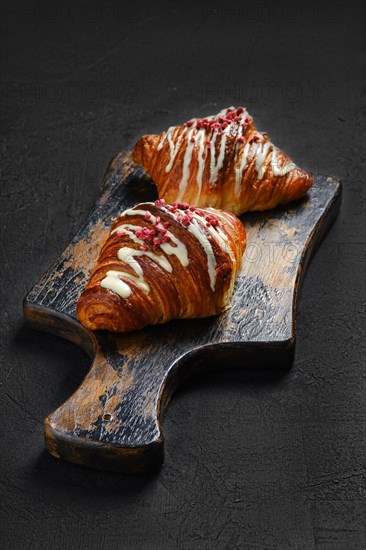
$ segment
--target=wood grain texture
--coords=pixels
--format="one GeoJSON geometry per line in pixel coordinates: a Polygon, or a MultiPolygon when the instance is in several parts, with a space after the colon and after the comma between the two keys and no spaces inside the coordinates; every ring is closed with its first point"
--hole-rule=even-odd
{"type": "Polygon", "coordinates": [[[126,208],[140,202],[157,198],[155,188],[138,167],[131,162],[129,154],[120,153],[113,160],[105,177],[101,193],[89,218],[57,261],[32,289],[24,300],[24,316],[32,326],[57,334],[83,347],[93,359],[92,367],[78,390],[45,421],[46,446],[53,456],[89,466],[133,473],[147,472],[159,467],[163,460],[162,417],[174,391],[181,382],[196,373],[235,366],[271,365],[290,367],[293,358],[296,336],[296,302],[301,279],[313,251],[338,213],[341,193],[340,183],[330,177],[317,177],[307,197],[295,204],[271,212],[247,214],[242,217],[247,231],[248,246],[229,310],[218,317],[196,320],[177,320],[162,326],[149,327],[141,331],[119,335],[101,332],[93,334],[84,329],[76,319],[76,303],[95,263],[101,246],[107,236],[111,220],[126,208]]]}
{"type": "Polygon", "coordinates": [[[365,309],[360,296],[365,296],[365,267],[366,158],[361,144],[364,140],[365,2],[189,2],[51,2],[21,0],[1,4],[2,74],[3,88],[2,119],[1,360],[0,381],[1,441],[0,534],[2,548],[22,550],[121,550],[173,550],[259,550],[365,550],[365,544],[366,474],[365,309]],[[291,370],[244,368],[196,376],[178,388],[164,416],[165,462],[156,475],[119,475],[54,459],[43,447],[43,419],[74,393],[92,363],[79,347],[56,336],[23,327],[21,305],[24,295],[69,243],[91,209],[111,154],[129,147],[144,133],[160,131],[195,114],[205,116],[231,103],[245,105],[274,140],[304,169],[340,178],[343,188],[341,212],[308,267],[297,305],[296,355],[291,370]]]}

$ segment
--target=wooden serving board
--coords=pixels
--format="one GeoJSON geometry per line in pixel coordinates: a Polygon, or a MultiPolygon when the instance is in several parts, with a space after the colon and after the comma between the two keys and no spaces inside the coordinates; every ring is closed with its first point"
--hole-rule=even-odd
{"type": "Polygon", "coordinates": [[[318,176],[307,197],[287,207],[264,213],[247,214],[242,216],[247,232],[248,245],[232,299],[232,307],[222,315],[200,320],[179,320],[127,334],[93,333],[83,328],[76,318],[76,303],[96,261],[113,219],[126,208],[141,202],[157,199],[156,189],[138,167],[131,162],[129,154],[120,153],[113,160],[106,174],[102,188],[93,210],[73,240],[53,265],[32,289],[24,300],[24,314],[27,321],[35,328],[54,333],[83,347],[93,359],[91,369],[77,391],[45,420],[46,447],[53,456],[96,468],[134,473],[149,472],[163,463],[163,438],[161,424],[164,411],[174,391],[181,382],[196,373],[238,366],[271,365],[289,367],[293,359],[296,335],[296,303],[301,279],[314,249],[336,217],[340,206],[341,184],[330,177],[318,176]]]}

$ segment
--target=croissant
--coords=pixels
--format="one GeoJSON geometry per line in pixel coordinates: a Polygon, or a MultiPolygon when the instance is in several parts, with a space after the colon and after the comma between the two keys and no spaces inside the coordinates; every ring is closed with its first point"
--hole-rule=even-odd
{"type": "Polygon", "coordinates": [[[77,303],[77,314],[80,321],[85,327],[92,330],[103,329],[116,332],[132,331],[150,324],[164,323],[174,318],[195,318],[215,315],[229,307],[235,280],[246,244],[246,234],[243,224],[233,214],[210,208],[202,209],[183,203],[165,204],[165,200],[159,200],[154,203],[150,202],[140,204],[123,212],[113,223],[109,236],[100,253],[99,259],[84,290],[77,303]]]}
{"type": "Polygon", "coordinates": [[[216,115],[201,119],[193,119],[180,126],[171,127],[160,135],[145,135],[136,143],[133,153],[134,163],[141,164],[156,184],[159,196],[168,202],[183,201],[203,207],[209,206],[226,210],[238,215],[248,211],[270,209],[300,198],[305,194],[313,182],[312,178],[304,171],[296,166],[287,155],[275,147],[267,136],[266,132],[258,132],[252,118],[243,107],[229,107],[216,115]]]}

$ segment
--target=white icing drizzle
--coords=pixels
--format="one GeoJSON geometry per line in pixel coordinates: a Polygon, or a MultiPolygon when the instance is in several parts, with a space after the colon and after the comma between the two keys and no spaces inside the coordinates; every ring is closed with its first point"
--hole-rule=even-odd
{"type": "Polygon", "coordinates": [[[202,230],[199,224],[196,219],[192,219],[191,224],[187,227],[188,231],[194,235],[201,245],[206,254],[207,260],[208,271],[210,282],[211,291],[215,291],[216,280],[216,260],[212,246],[209,240],[202,230]]]}
{"type": "Polygon", "coordinates": [[[295,163],[291,162],[281,168],[278,167],[276,153],[278,150],[269,140],[265,143],[260,144],[257,153],[256,158],[256,162],[255,167],[258,174],[258,179],[262,179],[264,175],[265,170],[263,164],[265,160],[269,150],[271,147],[271,165],[274,176],[283,176],[290,172],[296,167],[295,163]]]}
{"type": "MultiPolygon", "coordinates": [[[[126,263],[135,271],[136,275],[123,271],[108,271],[105,278],[100,282],[101,286],[114,292],[123,298],[128,298],[131,294],[131,288],[122,278],[131,280],[136,285],[148,292],[150,288],[144,278],[143,270],[136,258],[143,256],[148,257],[168,272],[172,273],[172,265],[166,257],[149,250],[138,250],[124,245],[118,252],[117,256],[122,262],[126,263]]],[[[216,259],[212,245],[206,231],[213,237],[221,248],[235,258],[228,242],[228,238],[220,228],[212,225],[203,228],[204,219],[196,212],[189,211],[192,217],[191,223],[185,228],[197,239],[206,255],[208,272],[211,290],[215,291],[216,281],[216,259]]],[[[162,243],[159,247],[168,255],[175,255],[185,268],[189,265],[188,251],[184,243],[167,230],[166,234],[170,237],[172,243],[162,243]]],[[[113,230],[111,234],[121,231],[129,235],[134,242],[144,245],[144,241],[138,238],[134,231],[143,228],[140,226],[126,223],[120,225],[113,230]]],[[[124,211],[122,215],[140,215],[145,217],[145,210],[131,208],[124,211]]],[[[173,213],[165,207],[161,205],[162,210],[178,220],[178,214],[185,214],[185,209],[178,209],[173,213]]],[[[150,213],[149,222],[156,223],[156,216],[150,213]]],[[[214,214],[218,214],[214,209],[210,209],[214,214]]]]}
{"type": "MultiPolygon", "coordinates": [[[[210,166],[210,178],[213,184],[217,181],[218,175],[223,165],[225,153],[226,141],[227,135],[230,129],[232,122],[232,120],[222,133],[221,138],[219,156],[216,162],[216,148],[215,148],[218,132],[214,130],[212,139],[211,143],[210,166]]],[[[222,110],[216,115],[206,118],[210,120],[226,115],[229,112],[236,109],[232,106],[222,110]]],[[[246,112],[245,110],[243,114],[246,112]]]]}
{"type": "Polygon", "coordinates": [[[195,127],[193,126],[188,133],[186,149],[183,162],[183,169],[182,178],[179,187],[179,191],[178,195],[177,200],[180,201],[184,195],[187,186],[190,170],[190,165],[194,144],[191,140],[195,127]]]}
{"type": "Polygon", "coordinates": [[[199,168],[198,166],[197,179],[198,188],[197,193],[196,201],[197,203],[201,194],[202,184],[203,173],[205,164],[205,158],[203,157],[205,140],[205,131],[202,129],[200,129],[197,134],[197,140],[199,143],[198,160],[199,168]]]}
{"type": "MultiPolygon", "coordinates": [[[[146,211],[147,210],[145,210],[130,208],[131,209],[126,209],[123,213],[122,211],[121,217],[125,215],[140,215],[144,217],[145,217],[146,211]]],[[[155,218],[152,214],[150,219],[154,222],[156,218],[155,218]]],[[[148,202],[150,203],[145,203],[151,205],[154,203],[148,202]]]]}
{"type": "MultiPolygon", "coordinates": [[[[208,271],[210,282],[210,286],[213,292],[215,290],[216,280],[216,260],[212,246],[208,238],[205,234],[201,226],[203,221],[202,216],[200,216],[194,211],[190,211],[193,219],[187,227],[187,230],[194,235],[199,242],[206,255],[208,271]]],[[[222,241],[222,245],[220,242],[220,235],[216,232],[216,228],[212,226],[205,228],[216,238],[223,250],[226,250],[226,246],[222,241]]],[[[177,212],[171,212],[164,207],[163,208],[165,211],[170,213],[173,217],[177,219],[177,212]]],[[[184,210],[177,209],[180,214],[184,214],[184,210]]]]}
{"type": "Polygon", "coordinates": [[[170,236],[171,240],[177,246],[173,247],[170,243],[164,243],[159,246],[167,255],[175,255],[178,259],[183,267],[187,267],[189,264],[188,252],[186,247],[184,243],[183,243],[173,235],[169,232],[167,232],[167,235],[170,236]]]}
{"type": "MultiPolygon", "coordinates": [[[[238,126],[238,129],[236,137],[237,141],[241,136],[242,138],[243,128],[244,128],[242,122],[244,121],[241,121],[238,126]]],[[[236,145],[236,150],[235,159],[237,158],[238,154],[238,149],[240,145],[241,144],[237,142],[236,145]]]]}
{"type": "Polygon", "coordinates": [[[235,167],[236,182],[235,186],[235,190],[236,196],[240,196],[242,175],[245,168],[247,164],[247,160],[250,146],[249,142],[247,142],[244,147],[242,153],[240,162],[239,167],[235,167]]]}
{"type": "Polygon", "coordinates": [[[142,245],[144,244],[143,240],[142,240],[137,237],[134,231],[138,231],[136,230],[142,229],[142,226],[138,226],[130,224],[123,224],[114,229],[111,233],[111,235],[117,232],[123,232],[129,235],[132,240],[137,243],[142,245]]]}
{"type": "Polygon", "coordinates": [[[288,163],[288,164],[281,168],[278,167],[276,156],[276,153],[278,149],[273,145],[272,144],[273,149],[272,150],[272,170],[274,175],[277,176],[283,176],[290,172],[291,171],[296,167],[295,163],[291,162],[288,163]]]}
{"type": "MultiPolygon", "coordinates": [[[[267,142],[260,144],[257,150],[256,155],[255,169],[256,169],[258,175],[258,179],[262,179],[265,172],[264,163],[269,150],[271,148],[272,157],[271,162],[272,170],[274,176],[283,176],[293,170],[296,166],[293,162],[289,162],[286,166],[279,168],[277,164],[276,153],[277,149],[269,140],[267,142]]],[[[235,183],[235,190],[236,196],[240,196],[242,175],[245,168],[246,168],[250,145],[248,141],[245,145],[243,150],[239,167],[235,166],[235,176],[236,174],[235,183]]],[[[235,145],[238,149],[234,162],[236,164],[240,149],[239,144],[235,145]]]]}
{"type": "MultiPolygon", "coordinates": [[[[170,149],[170,160],[168,164],[165,169],[165,172],[168,173],[171,169],[173,165],[174,160],[179,149],[179,146],[185,133],[186,133],[186,128],[184,128],[181,133],[176,142],[176,143],[173,142],[170,130],[168,133],[168,141],[170,149]]],[[[177,128],[172,128],[175,129],[177,128]]]]}
{"type": "Polygon", "coordinates": [[[149,251],[138,250],[128,247],[123,247],[119,249],[117,256],[120,260],[124,262],[129,264],[135,271],[138,275],[143,276],[143,272],[141,267],[139,263],[135,260],[135,257],[147,256],[167,271],[171,273],[172,271],[172,267],[170,263],[164,256],[153,253],[155,252],[149,251]]]}
{"type": "MultiPolygon", "coordinates": [[[[196,202],[198,202],[201,194],[203,175],[205,164],[205,147],[206,129],[197,129],[198,118],[190,120],[191,126],[189,131],[184,126],[175,144],[173,134],[179,127],[171,127],[165,132],[158,145],[159,152],[167,139],[169,144],[170,154],[169,161],[165,169],[166,173],[170,172],[177,154],[181,142],[184,135],[186,136],[186,148],[183,163],[182,178],[179,185],[178,201],[183,199],[187,188],[190,172],[190,166],[195,142],[197,142],[198,148],[197,160],[198,164],[196,202]]],[[[272,151],[271,165],[274,176],[284,176],[297,166],[292,162],[279,169],[277,162],[276,154],[278,150],[269,140],[264,143],[260,143],[257,149],[255,165],[259,180],[263,178],[265,171],[264,163],[270,147],[272,151]]],[[[212,183],[216,182],[224,163],[226,142],[231,125],[238,122],[231,120],[226,128],[220,132],[221,139],[219,152],[216,159],[216,141],[219,134],[217,130],[213,130],[210,151],[210,178],[212,183]]],[[[242,175],[247,165],[247,159],[250,146],[247,142],[243,148],[237,141],[234,160],[235,174],[235,195],[240,196],[242,175]],[[239,156],[241,157],[239,166],[237,166],[239,156]]],[[[244,128],[243,122],[249,113],[244,109],[241,114],[236,137],[237,140],[242,137],[244,128]]],[[[236,109],[232,106],[222,110],[216,115],[207,116],[205,120],[213,120],[226,115],[236,109]]]]}
{"type": "MultiPolygon", "coordinates": [[[[187,248],[184,243],[177,238],[177,237],[167,230],[166,235],[168,235],[175,246],[169,243],[164,243],[159,246],[167,255],[175,255],[183,266],[186,267],[189,265],[188,253],[187,248]]],[[[136,214],[145,216],[146,211],[140,210],[128,209],[121,215],[134,215],[136,214]]],[[[142,228],[139,226],[132,226],[129,224],[122,224],[112,232],[119,230],[124,231],[126,227],[132,227],[138,229],[142,228]]],[[[143,244],[145,243],[142,240],[138,239],[134,234],[133,239],[134,241],[143,244]]],[[[156,218],[152,213],[149,219],[152,223],[156,222],[156,218]]],[[[170,213],[168,210],[163,207],[163,210],[170,213]]],[[[151,205],[155,203],[153,203],[146,203],[151,205]]]]}
{"type": "Polygon", "coordinates": [[[217,132],[214,132],[213,135],[211,142],[210,153],[210,176],[211,176],[214,170],[216,165],[215,150],[216,139],[218,134],[217,132]]]}
{"type": "Polygon", "coordinates": [[[145,281],[142,268],[135,258],[145,255],[158,264],[168,272],[172,272],[172,267],[169,261],[164,256],[160,256],[150,251],[137,250],[129,247],[123,247],[119,249],[117,256],[123,262],[128,264],[135,272],[137,276],[134,275],[125,271],[108,271],[106,276],[100,283],[101,286],[110,290],[116,293],[123,298],[128,298],[131,294],[131,288],[126,282],[121,280],[121,277],[132,280],[135,284],[137,286],[149,293],[150,288],[146,281],[145,281]]]}
{"type": "Polygon", "coordinates": [[[127,299],[131,294],[131,289],[129,285],[120,279],[121,276],[134,280],[135,284],[139,286],[148,292],[150,289],[148,285],[143,280],[128,273],[117,271],[111,270],[107,272],[106,276],[100,283],[101,287],[106,288],[117,294],[121,297],[127,299]]]}
{"type": "Polygon", "coordinates": [[[163,137],[161,139],[158,145],[157,150],[160,151],[163,147],[165,141],[168,136],[168,134],[176,127],[169,127],[167,131],[165,132],[163,137]]]}
{"type": "MultiPolygon", "coordinates": [[[[184,197],[190,173],[190,167],[195,140],[197,140],[199,147],[197,158],[198,163],[197,182],[198,187],[197,198],[199,198],[201,192],[202,182],[205,160],[203,155],[204,151],[205,139],[206,133],[204,129],[197,130],[197,122],[198,118],[191,119],[192,127],[188,132],[185,126],[174,144],[174,133],[178,127],[169,127],[161,139],[156,150],[160,151],[163,147],[166,140],[168,141],[170,153],[169,161],[165,169],[166,174],[171,170],[181,142],[184,135],[186,135],[186,148],[183,163],[182,178],[179,186],[178,201],[184,197]],[[196,139],[191,140],[192,136],[196,139]]],[[[211,147],[210,176],[213,183],[215,183],[224,161],[226,141],[227,134],[232,123],[232,120],[221,134],[220,152],[216,160],[215,145],[218,132],[214,129],[212,138],[211,147]]],[[[220,111],[217,115],[206,116],[206,120],[212,120],[225,115],[236,108],[230,107],[220,111]]]]}
{"type": "MultiPolygon", "coordinates": [[[[219,172],[223,166],[224,159],[225,153],[226,142],[227,134],[231,125],[231,123],[222,133],[221,138],[219,155],[216,163],[215,160],[211,166],[211,175],[210,173],[212,183],[215,183],[217,180],[219,172]]],[[[215,158],[215,147],[213,150],[213,158],[215,158]]]]}
{"type": "Polygon", "coordinates": [[[206,117],[210,119],[217,118],[220,116],[223,116],[227,114],[229,112],[235,110],[235,108],[234,106],[230,106],[230,107],[222,109],[217,115],[215,115],[208,117],[206,117]]]}
{"type": "Polygon", "coordinates": [[[214,238],[218,243],[222,250],[229,253],[231,256],[232,252],[232,251],[228,245],[228,241],[223,239],[223,232],[219,230],[219,228],[211,225],[206,227],[208,231],[214,238]]]}
{"type": "Polygon", "coordinates": [[[227,237],[226,236],[218,227],[215,227],[211,225],[206,227],[207,230],[213,237],[218,243],[222,250],[229,253],[232,256],[233,252],[229,246],[227,237]]]}
{"type": "MultiPolygon", "coordinates": [[[[220,247],[231,256],[232,260],[236,263],[235,254],[231,246],[230,248],[228,235],[222,230],[220,226],[208,226],[207,229],[216,240],[217,240],[220,247]]],[[[220,212],[208,207],[208,210],[211,210],[215,216],[219,219],[223,220],[224,218],[220,212]]]]}
{"type": "MultiPolygon", "coordinates": [[[[123,297],[129,297],[131,290],[129,286],[120,279],[120,276],[133,280],[137,286],[139,286],[149,293],[150,289],[149,285],[144,281],[142,269],[138,262],[134,260],[133,255],[130,255],[132,261],[127,262],[134,270],[138,276],[138,278],[129,273],[122,271],[113,271],[112,275],[109,275],[110,272],[107,273],[107,277],[101,282],[101,286],[108,288],[113,291],[116,288],[120,291],[116,293],[123,297]],[[126,287],[129,288],[128,296],[122,296],[121,293],[123,287],[125,292],[127,292],[126,287]],[[112,284],[114,288],[110,288],[112,284]],[[123,285],[119,284],[123,282],[123,285]]],[[[144,242],[136,236],[136,234],[131,230],[135,230],[141,229],[141,226],[137,226],[130,224],[124,224],[119,226],[111,232],[111,235],[118,231],[122,231],[127,234],[134,242],[142,245],[144,242]]],[[[120,252],[125,248],[121,248],[117,254],[119,258],[120,252]]]]}
{"type": "Polygon", "coordinates": [[[272,145],[273,144],[269,141],[268,141],[264,143],[260,143],[256,154],[256,160],[255,167],[258,174],[258,179],[262,179],[265,171],[263,164],[266,158],[269,149],[272,145]]]}

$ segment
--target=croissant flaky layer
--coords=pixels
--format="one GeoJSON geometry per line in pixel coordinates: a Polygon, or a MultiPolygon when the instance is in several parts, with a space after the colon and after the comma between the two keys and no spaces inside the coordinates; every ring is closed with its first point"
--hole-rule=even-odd
{"type": "Polygon", "coordinates": [[[184,203],[166,204],[163,199],[152,203],[143,203],[125,211],[114,221],[108,238],[100,253],[98,262],[85,289],[78,300],[77,313],[80,322],[87,328],[93,330],[104,329],[117,332],[133,331],[150,324],[164,323],[175,318],[194,318],[211,316],[220,313],[228,307],[246,243],[245,229],[240,220],[230,213],[210,208],[203,209],[190,206],[184,203]]]}
{"type": "Polygon", "coordinates": [[[159,196],[168,202],[183,201],[203,207],[209,206],[226,210],[238,215],[246,211],[270,209],[300,198],[305,194],[313,182],[312,178],[304,171],[297,167],[288,156],[273,145],[265,132],[258,132],[252,118],[243,107],[229,107],[218,114],[204,119],[193,119],[180,126],[171,127],[160,135],[145,135],[135,145],[133,155],[134,162],[141,164],[156,184],[159,196]]]}

